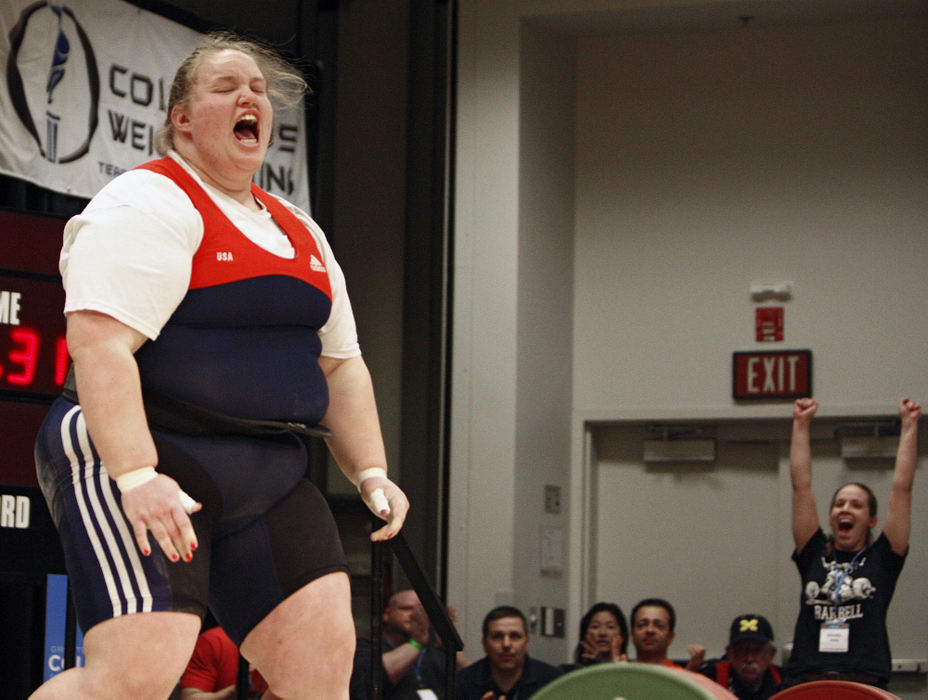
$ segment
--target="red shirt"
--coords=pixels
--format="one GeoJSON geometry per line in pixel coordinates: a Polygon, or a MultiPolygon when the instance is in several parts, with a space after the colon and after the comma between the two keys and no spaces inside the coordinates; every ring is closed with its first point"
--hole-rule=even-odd
{"type": "MultiPolygon", "coordinates": [[[[181,688],[194,688],[208,692],[214,692],[236,684],[239,660],[239,649],[221,628],[217,626],[204,632],[198,637],[194,651],[180,682],[181,688]]],[[[253,690],[264,690],[267,686],[258,672],[253,670],[249,679],[253,690]]]]}

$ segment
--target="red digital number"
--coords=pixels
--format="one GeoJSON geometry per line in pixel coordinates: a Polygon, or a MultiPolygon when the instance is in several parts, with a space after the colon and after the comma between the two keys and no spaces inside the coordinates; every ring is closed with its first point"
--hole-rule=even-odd
{"type": "Polygon", "coordinates": [[[22,327],[10,330],[5,340],[0,375],[3,385],[22,391],[33,391],[43,394],[53,394],[64,384],[70,365],[70,358],[64,337],[57,337],[53,343],[46,343],[36,328],[22,327]],[[54,357],[50,356],[50,347],[54,347],[54,357]]]}
{"type": "Polygon", "coordinates": [[[20,364],[21,370],[15,373],[8,374],[7,378],[10,384],[27,385],[32,382],[35,374],[36,361],[39,343],[37,334],[33,330],[22,328],[13,331],[10,336],[14,341],[20,344],[19,348],[12,350],[9,355],[9,361],[20,364]]]}
{"type": "Polygon", "coordinates": [[[60,386],[64,384],[69,365],[69,356],[65,339],[63,338],[58,338],[56,344],[55,367],[55,383],[60,386]]]}

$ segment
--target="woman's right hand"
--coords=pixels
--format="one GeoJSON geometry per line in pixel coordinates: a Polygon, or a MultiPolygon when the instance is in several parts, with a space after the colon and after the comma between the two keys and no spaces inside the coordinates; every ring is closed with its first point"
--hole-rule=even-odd
{"type": "Polygon", "coordinates": [[[813,397],[797,399],[794,403],[793,408],[793,416],[794,420],[808,424],[818,409],[818,403],[813,397]]]}
{"type": "Polygon", "coordinates": [[[580,640],[581,653],[580,655],[582,659],[589,661],[594,661],[598,655],[598,649],[590,633],[588,632],[585,638],[580,640]]]}
{"type": "Polygon", "coordinates": [[[176,481],[167,475],[157,473],[154,477],[121,493],[122,508],[132,528],[137,543],[143,555],[147,556],[151,553],[148,535],[149,530],[158,543],[166,557],[175,563],[180,560],[191,561],[198,542],[188,514],[198,512],[202,507],[181,490],[176,481]]]}

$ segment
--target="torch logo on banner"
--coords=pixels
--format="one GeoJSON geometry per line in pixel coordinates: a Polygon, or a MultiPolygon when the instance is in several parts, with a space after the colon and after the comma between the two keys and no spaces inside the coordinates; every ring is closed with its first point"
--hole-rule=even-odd
{"type": "Polygon", "coordinates": [[[89,151],[90,143],[98,124],[99,80],[95,56],[87,36],[69,7],[37,1],[25,9],[10,34],[10,52],[6,73],[12,103],[18,117],[36,143],[42,158],[53,163],[67,163],[79,159],[89,151]],[[34,67],[49,66],[46,75],[35,74],[34,67]],[[36,120],[44,112],[45,130],[37,126],[36,120]],[[82,52],[85,71],[81,71],[80,60],[82,52]],[[54,44],[49,48],[48,38],[53,38],[54,44]]]}
{"type": "Polygon", "coordinates": [[[65,65],[67,61],[70,45],[62,27],[62,13],[61,8],[52,6],[51,8],[58,18],[58,32],[46,88],[47,97],[46,120],[47,118],[46,159],[52,162],[56,162],[57,152],[57,141],[60,116],[53,111],[53,98],[54,90],[65,75],[65,65]]]}

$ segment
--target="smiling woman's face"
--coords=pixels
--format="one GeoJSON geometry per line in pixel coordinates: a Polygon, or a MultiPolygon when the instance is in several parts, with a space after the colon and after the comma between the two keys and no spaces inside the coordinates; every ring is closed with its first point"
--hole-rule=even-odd
{"type": "Polygon", "coordinates": [[[848,484],[840,489],[835,495],[830,513],[829,520],[834,538],[836,548],[843,551],[855,551],[864,547],[867,541],[867,535],[870,529],[876,525],[877,517],[871,514],[870,495],[862,488],[854,484],[848,484]]]}
{"type": "Polygon", "coordinates": [[[618,622],[612,613],[602,610],[594,614],[587,628],[587,638],[601,651],[607,652],[611,651],[613,640],[617,635],[620,639],[619,645],[621,643],[621,631],[618,622]]]}

